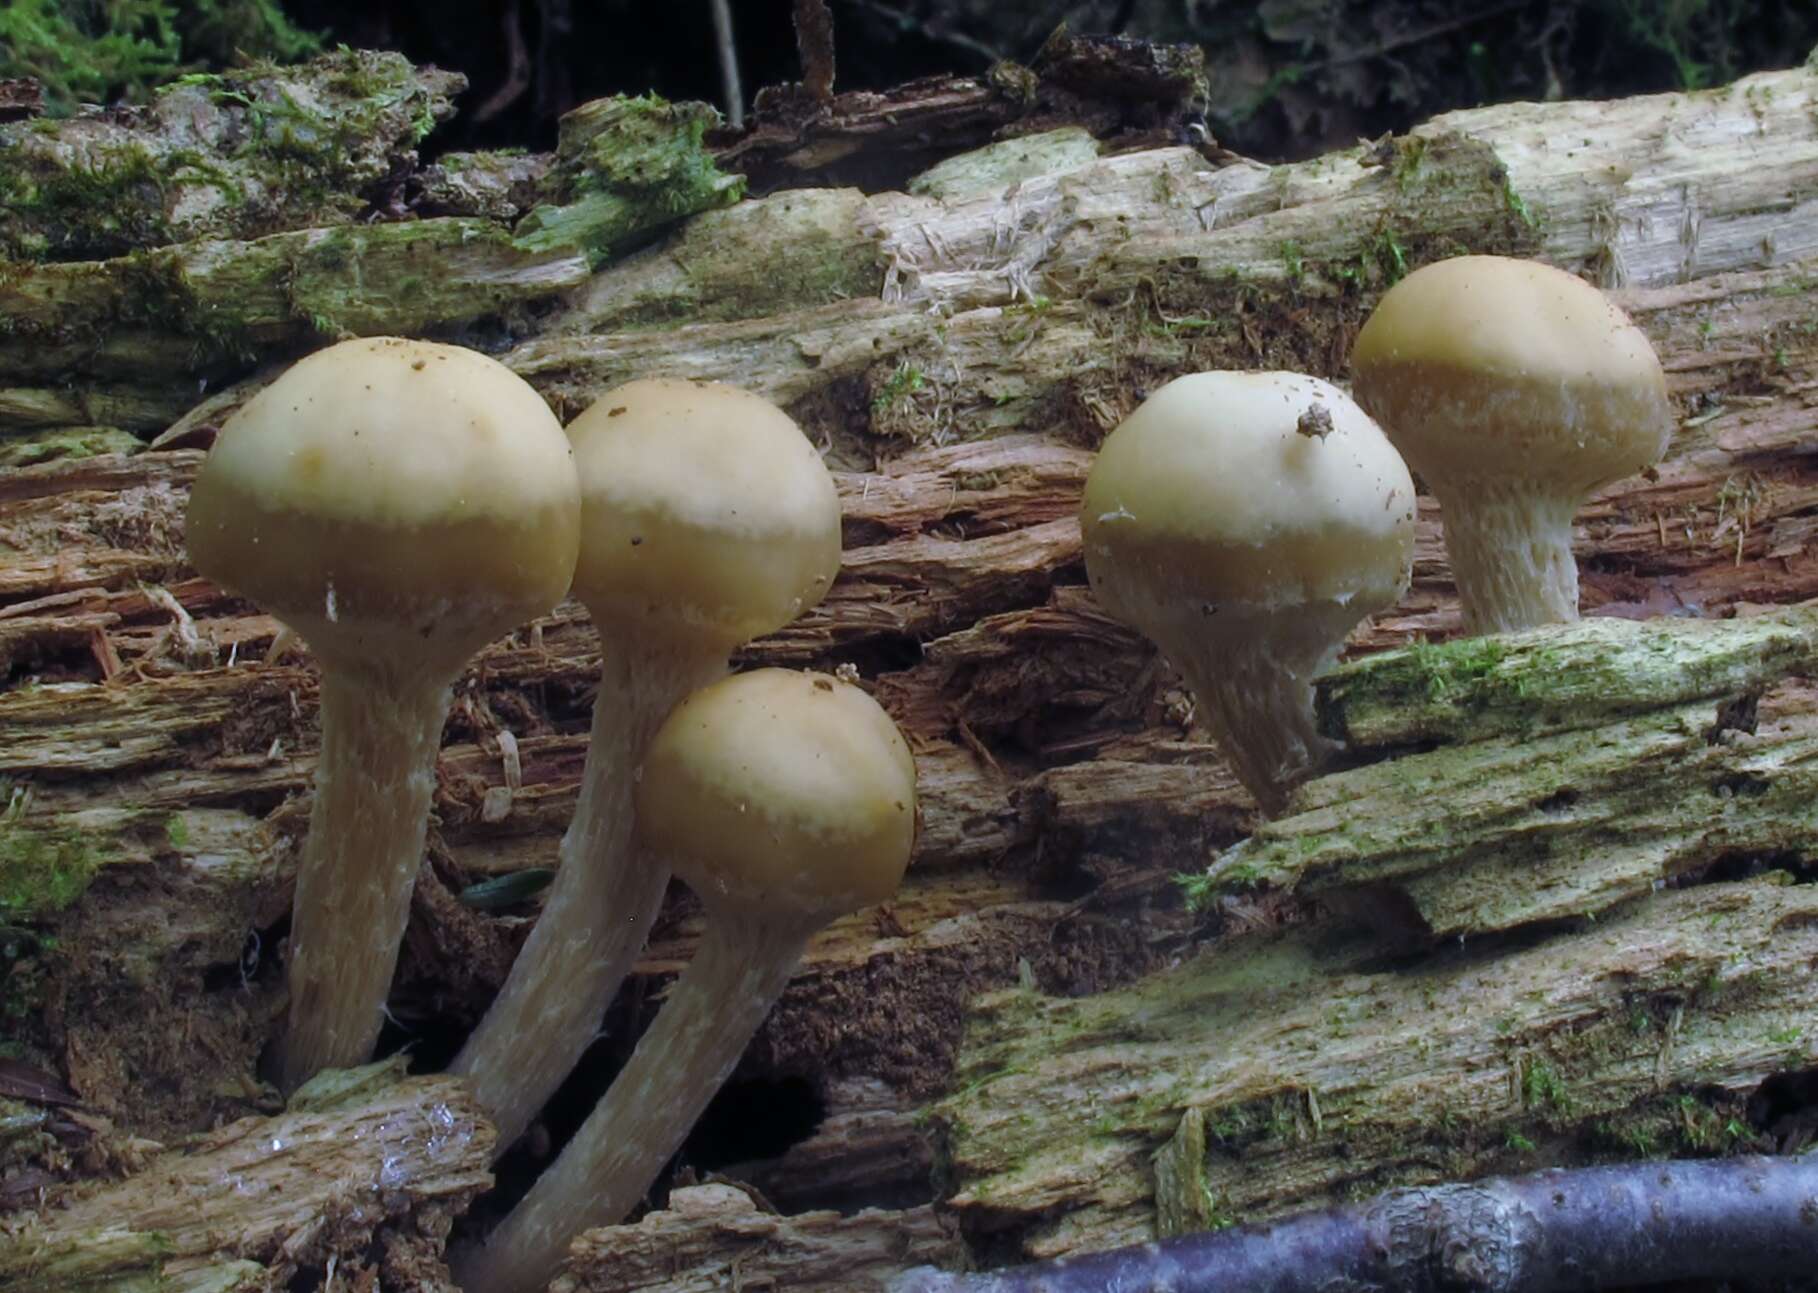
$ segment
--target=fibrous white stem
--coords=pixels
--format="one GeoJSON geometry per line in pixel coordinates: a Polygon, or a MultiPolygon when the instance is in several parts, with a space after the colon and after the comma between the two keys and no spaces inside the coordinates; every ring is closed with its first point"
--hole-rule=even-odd
{"type": "Polygon", "coordinates": [[[580,796],[560,850],[561,865],[542,912],[495,1001],[454,1062],[451,1070],[468,1078],[479,1101],[498,1128],[497,1154],[509,1148],[576,1065],[646,940],[669,878],[669,868],[631,848],[634,776],[644,748],[671,709],[689,693],[725,674],[726,649],[607,641],[580,796]]]}
{"type": "Polygon", "coordinates": [[[531,1293],[544,1287],[576,1235],[586,1228],[617,1223],[635,1207],[736,1064],[749,1041],[785,987],[817,922],[764,922],[713,911],[705,939],[625,1068],[555,1162],[484,1244],[452,1261],[458,1283],[469,1293],[531,1293]]]}
{"type": "Polygon", "coordinates": [[[321,743],[311,817],[299,869],[288,952],[289,1024],[278,1067],[280,1086],[288,1093],[321,1069],[365,1063],[376,1042],[421,859],[449,690],[445,679],[339,665],[324,667],[320,688],[321,743]]]}
{"type": "Polygon", "coordinates": [[[1572,523],[1579,497],[1562,497],[1534,484],[1466,480],[1433,485],[1434,496],[1440,501],[1446,546],[1461,603],[1466,633],[1476,635],[1514,631],[1548,624],[1576,622],[1578,614],[1578,573],[1572,550],[1572,523]]]}
{"type": "Polygon", "coordinates": [[[1266,610],[1220,608],[1193,625],[1176,625],[1159,643],[1193,690],[1198,716],[1212,734],[1242,784],[1255,797],[1267,816],[1280,814],[1293,787],[1311,773],[1335,745],[1317,732],[1313,708],[1312,680],[1331,666],[1348,632],[1361,616],[1357,605],[1328,602],[1266,610]]]}

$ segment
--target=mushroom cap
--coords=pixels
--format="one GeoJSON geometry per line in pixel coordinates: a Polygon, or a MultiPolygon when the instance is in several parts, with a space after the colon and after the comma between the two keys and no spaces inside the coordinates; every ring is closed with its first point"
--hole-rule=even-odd
{"type": "Polygon", "coordinates": [[[906,869],[916,837],[916,779],[914,761],[901,734],[883,709],[861,688],[822,674],[767,668],[728,677],[694,693],[672,712],[647,748],[635,791],[636,828],[642,845],[664,860],[713,908],[736,907],[749,916],[826,920],[890,897],[906,869]]]}
{"type": "Polygon", "coordinates": [[[1355,605],[1360,617],[1395,601],[1408,584],[1414,537],[1414,490],[1406,466],[1381,432],[1344,392],[1320,379],[1289,372],[1207,372],[1180,377],[1156,392],[1108,436],[1088,477],[1081,519],[1088,573],[1095,593],[1109,613],[1152,634],[1168,621],[1198,620],[1225,605],[1265,611],[1318,603],[1355,605]]]}
{"type": "Polygon", "coordinates": [[[1652,464],[1663,455],[1675,425],[1661,366],[1646,336],[1592,284],[1546,264],[1493,256],[1464,256],[1422,266],[1387,292],[1358,335],[1352,356],[1355,398],[1382,426],[1416,472],[1436,480],[1518,477],[1551,484],[1576,496],[1652,464]]]}
{"type": "Polygon", "coordinates": [[[840,508],[836,488],[817,451],[789,416],[762,398],[729,384],[646,378],[611,389],[569,425],[583,497],[583,544],[573,590],[598,619],[639,621],[649,632],[708,637],[729,647],[776,630],[822,599],[838,571],[841,553],[840,508]]]}
{"type": "Polygon", "coordinates": [[[199,571],[297,625],[319,651],[345,639],[358,647],[387,639],[444,643],[462,655],[553,605],[566,593],[579,545],[579,493],[571,452],[559,422],[536,391],[502,364],[463,347],[381,336],[341,342],[300,360],[228,419],[191,490],[186,540],[199,571]]]}

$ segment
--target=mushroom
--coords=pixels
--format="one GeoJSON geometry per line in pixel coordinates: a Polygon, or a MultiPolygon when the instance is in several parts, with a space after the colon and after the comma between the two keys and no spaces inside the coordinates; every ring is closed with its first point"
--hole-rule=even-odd
{"type": "Polygon", "coordinates": [[[310,825],[299,866],[289,945],[290,1020],[276,1069],[281,1086],[290,1091],[319,1069],[364,1062],[375,1043],[420,861],[451,682],[480,647],[561,600],[574,569],[580,525],[577,478],[568,441],[541,396],[502,364],[463,348],[395,338],[369,338],[333,345],[298,362],[226,422],[192,489],[187,518],[188,551],[198,571],[278,615],[308,643],[320,664],[320,747],[310,825]]]}
{"type": "Polygon", "coordinates": [[[495,1002],[452,1066],[470,1079],[479,1101],[499,1127],[498,1149],[508,1148],[577,1063],[644,942],[669,877],[665,864],[630,851],[633,773],[652,732],[680,699],[723,674],[737,645],[780,628],[820,601],[838,571],[841,547],[838,493],[815,448],[787,415],[760,397],[726,384],[655,379],[630,382],[605,394],[568,427],[582,484],[583,537],[573,593],[586,605],[601,635],[603,664],[579,803],[561,846],[561,866],[542,913],[495,1002]]]}
{"type": "Polygon", "coordinates": [[[1151,638],[1184,676],[1202,716],[1243,784],[1270,816],[1280,812],[1292,787],[1314,767],[1330,746],[1314,727],[1311,681],[1331,664],[1350,629],[1362,618],[1397,601],[1410,580],[1415,496],[1407,468],[1376,426],[1342,391],[1319,379],[1288,372],[1207,372],[1180,377],[1155,393],[1108,436],[1088,477],[1081,516],[1087,571],[1094,593],[1107,612],[1151,638]]]}
{"type": "Polygon", "coordinates": [[[556,1161],[482,1247],[456,1260],[456,1276],[469,1293],[524,1293],[543,1288],[574,1236],[587,1227],[618,1222],[636,1205],[728,1075],[789,979],[810,937],[838,916],[883,900],[894,891],[909,861],[916,834],[915,765],[891,718],[860,688],[821,674],[765,669],[724,679],[692,695],[673,712],[649,744],[636,794],[638,847],[666,858],[706,907],[708,926],[698,950],[624,1069],[556,1161]]]}
{"type": "Polygon", "coordinates": [[[1390,289],[1359,333],[1353,353],[1356,400],[1374,417],[1441,504],[1449,555],[1468,632],[1489,633],[1577,620],[1578,575],[1571,549],[1572,515],[1590,490],[1658,462],[1675,427],[1661,366],[1646,336],[1595,287],[1566,272],[1539,263],[1489,256],[1464,256],[1423,266],[1390,289]]]}

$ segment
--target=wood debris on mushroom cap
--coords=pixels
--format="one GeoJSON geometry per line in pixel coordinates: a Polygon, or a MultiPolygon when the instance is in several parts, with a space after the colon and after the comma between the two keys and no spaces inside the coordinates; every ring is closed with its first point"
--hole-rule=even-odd
{"type": "Polygon", "coordinates": [[[1347,633],[1363,617],[1395,603],[1409,583],[1413,543],[1414,491],[1406,467],[1378,428],[1340,389],[1296,373],[1207,372],[1179,378],[1155,393],[1108,437],[1088,478],[1081,515],[1087,570],[1094,594],[1109,612],[1148,636],[1186,677],[1200,714],[1242,781],[1270,815],[1281,811],[1288,793],[1322,759],[1329,745],[1314,728],[1311,682],[1335,657],[1347,633]]]}

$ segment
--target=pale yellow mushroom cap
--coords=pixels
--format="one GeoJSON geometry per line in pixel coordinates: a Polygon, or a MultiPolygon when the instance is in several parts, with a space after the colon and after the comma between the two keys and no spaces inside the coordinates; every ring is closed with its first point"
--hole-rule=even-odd
{"type": "Polygon", "coordinates": [[[298,362],[227,420],[192,489],[187,522],[188,551],[200,572],[298,625],[318,652],[344,637],[358,648],[389,640],[436,640],[461,655],[554,605],[567,591],[579,544],[579,493],[571,452],[559,422],[534,390],[502,364],[465,348],[397,338],[366,338],[337,343],[298,362]]]}
{"type": "Polygon", "coordinates": [[[838,492],[817,451],[787,415],[760,397],[728,384],[647,378],[610,390],[568,426],[582,485],[584,538],[573,591],[601,621],[639,621],[648,631],[706,637],[730,647],[785,626],[824,597],[839,569],[841,546],[838,492]]]}
{"type": "Polygon", "coordinates": [[[1425,265],[1388,291],[1358,335],[1352,358],[1357,401],[1377,420],[1414,469],[1432,481],[1527,479],[1577,499],[1595,487],[1654,464],[1666,450],[1675,423],[1660,364],[1646,336],[1594,286],[1564,271],[1536,262],[1489,256],[1465,256],[1425,265]]]}
{"type": "Polygon", "coordinates": [[[1316,378],[1287,372],[1207,372],[1178,378],[1155,393],[1108,436],[1088,477],[1081,516],[1087,568],[1095,594],[1109,612],[1146,632],[1212,615],[1225,605],[1260,610],[1333,603],[1356,607],[1359,617],[1394,602],[1407,587],[1413,548],[1414,491],[1406,466],[1371,420],[1341,390],[1316,378]]]}
{"type": "Polygon", "coordinates": [[[641,844],[674,869],[711,907],[734,904],[747,915],[828,919],[884,900],[894,892],[910,859],[916,835],[916,775],[912,755],[893,721],[864,690],[826,675],[763,668],[729,677],[692,694],[669,716],[647,749],[636,789],[636,824],[641,844]]]}

